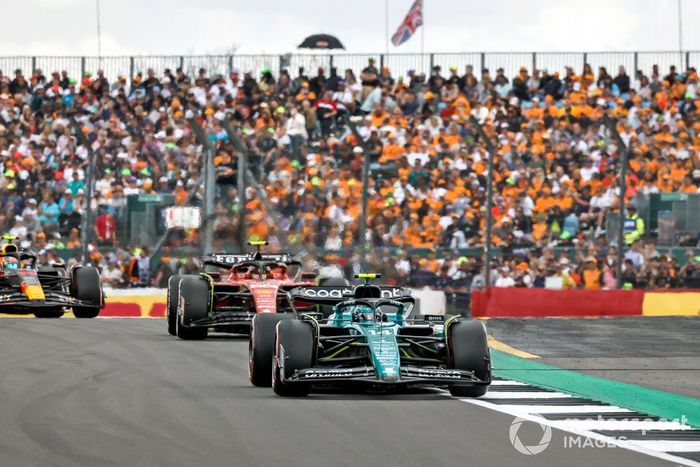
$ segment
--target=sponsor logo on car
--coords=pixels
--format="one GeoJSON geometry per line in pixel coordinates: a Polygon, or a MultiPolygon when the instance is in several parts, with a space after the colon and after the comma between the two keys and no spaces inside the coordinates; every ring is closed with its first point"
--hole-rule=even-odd
{"type": "Polygon", "coordinates": [[[352,371],[348,369],[316,369],[303,374],[302,377],[305,378],[314,378],[337,377],[349,377],[352,375],[352,371]]]}
{"type": "MultiPolygon", "coordinates": [[[[339,299],[353,296],[354,290],[350,288],[321,289],[311,288],[304,288],[300,293],[304,296],[312,298],[335,298],[339,299]]],[[[382,298],[391,298],[402,297],[404,294],[401,288],[382,288],[381,290],[382,298]]]]}
{"type": "Polygon", "coordinates": [[[459,371],[449,370],[437,370],[425,369],[421,369],[417,371],[417,377],[424,377],[429,378],[433,377],[448,378],[453,378],[458,379],[462,377],[459,371]]]}

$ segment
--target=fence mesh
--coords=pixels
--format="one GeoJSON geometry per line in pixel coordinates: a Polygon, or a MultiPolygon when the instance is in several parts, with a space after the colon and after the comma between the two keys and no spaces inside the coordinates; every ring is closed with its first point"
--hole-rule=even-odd
{"type": "Polygon", "coordinates": [[[250,71],[255,76],[259,76],[262,69],[268,67],[276,74],[283,68],[289,69],[293,76],[302,65],[310,75],[315,73],[318,67],[329,68],[335,65],[341,74],[348,68],[357,73],[367,65],[367,60],[370,56],[375,57],[377,66],[388,66],[395,76],[405,75],[409,69],[429,74],[432,65],[440,65],[446,75],[450,66],[456,66],[461,75],[467,65],[473,65],[476,72],[485,66],[492,72],[501,67],[508,76],[514,76],[522,65],[531,70],[535,68],[563,73],[567,67],[572,67],[577,73],[581,72],[584,63],[589,63],[596,75],[599,67],[604,66],[611,75],[617,74],[618,66],[624,66],[631,76],[636,68],[650,74],[653,65],[658,65],[660,74],[666,74],[671,65],[675,65],[679,70],[700,65],[700,51],[676,52],[507,52],[423,53],[388,54],[372,53],[334,53],[326,52],[244,55],[120,56],[101,57],[91,56],[80,57],[76,56],[10,56],[0,57],[0,70],[7,75],[20,68],[26,75],[38,67],[45,75],[55,71],[67,71],[70,77],[78,77],[85,71],[95,73],[101,68],[108,79],[113,80],[120,74],[129,75],[152,68],[159,75],[167,68],[174,69],[181,66],[190,75],[196,74],[200,68],[204,68],[208,75],[221,74],[226,76],[234,66],[242,72],[250,71]]]}

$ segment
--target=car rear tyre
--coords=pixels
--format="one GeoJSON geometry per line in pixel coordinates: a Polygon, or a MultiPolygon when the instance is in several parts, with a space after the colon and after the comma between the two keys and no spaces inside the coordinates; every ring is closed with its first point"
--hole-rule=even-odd
{"type": "Polygon", "coordinates": [[[273,360],[272,381],[273,391],[278,395],[285,397],[305,397],[310,393],[311,385],[304,383],[285,383],[282,377],[287,378],[293,375],[296,370],[306,369],[313,367],[315,340],[313,330],[310,323],[297,320],[288,320],[280,322],[277,326],[275,344],[275,355],[273,360]]]}
{"type": "Polygon", "coordinates": [[[197,276],[183,276],[179,282],[176,324],[176,334],[180,339],[187,340],[202,340],[206,338],[208,334],[208,327],[188,327],[191,323],[208,316],[210,291],[208,282],[204,278],[197,276]]]}
{"type": "Polygon", "coordinates": [[[91,266],[85,266],[76,268],[71,271],[71,296],[76,299],[81,300],[82,302],[91,304],[91,306],[74,306],[72,309],[76,318],[94,318],[98,316],[103,304],[102,287],[99,273],[97,269],[91,266]]]}
{"type": "Polygon", "coordinates": [[[275,330],[278,323],[283,320],[290,319],[290,316],[285,314],[261,313],[254,316],[251,323],[249,343],[249,379],[252,384],[259,387],[270,387],[272,380],[272,362],[275,346],[275,330]]]}
{"type": "Polygon", "coordinates": [[[34,311],[33,313],[36,318],[42,318],[40,319],[49,318],[61,318],[64,314],[63,308],[46,308],[48,309],[38,310],[34,311]]]}
{"type": "Polygon", "coordinates": [[[166,312],[167,330],[170,335],[176,336],[176,326],[177,314],[179,281],[184,276],[178,275],[174,275],[169,278],[168,282],[166,304],[166,312]]]}
{"type": "MultiPolygon", "coordinates": [[[[459,320],[448,327],[448,344],[452,368],[471,371],[481,380],[491,381],[491,369],[490,354],[488,346],[486,329],[480,321],[472,320],[459,320]]],[[[452,385],[447,388],[453,396],[462,397],[477,397],[485,395],[488,390],[488,385],[474,386],[466,386],[452,385]]]]}

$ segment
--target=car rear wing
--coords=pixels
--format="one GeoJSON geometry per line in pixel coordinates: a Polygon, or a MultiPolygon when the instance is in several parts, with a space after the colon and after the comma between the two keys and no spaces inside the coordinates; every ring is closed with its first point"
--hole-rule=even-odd
{"type": "Polygon", "coordinates": [[[240,263],[248,261],[272,261],[289,265],[302,265],[299,261],[294,259],[290,254],[261,254],[257,258],[256,253],[246,254],[236,254],[214,253],[203,256],[203,263],[206,265],[210,265],[222,268],[230,268],[240,263]]]}
{"type": "MultiPolygon", "coordinates": [[[[288,293],[292,301],[302,301],[308,303],[317,304],[334,305],[354,298],[355,287],[351,286],[304,286],[291,289],[288,293]]],[[[382,298],[394,300],[402,302],[414,302],[414,298],[411,294],[410,290],[400,287],[386,286],[377,286],[381,291],[382,298]]]]}

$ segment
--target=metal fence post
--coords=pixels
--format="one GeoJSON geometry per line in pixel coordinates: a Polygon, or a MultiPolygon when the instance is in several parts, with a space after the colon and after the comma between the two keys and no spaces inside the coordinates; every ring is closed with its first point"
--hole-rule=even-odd
{"type": "Polygon", "coordinates": [[[484,72],[483,71],[485,67],[485,53],[481,52],[483,53],[480,53],[480,72],[484,72]]]}
{"type": "Polygon", "coordinates": [[[583,61],[584,67],[588,62],[588,54],[589,53],[585,52],[583,54],[583,61]]]}
{"type": "Polygon", "coordinates": [[[385,60],[384,54],[380,54],[380,70],[384,68],[384,58],[385,60]]]}
{"type": "Polygon", "coordinates": [[[34,74],[35,73],[37,68],[36,65],[36,56],[32,56],[31,62],[32,64],[31,66],[32,70],[32,74],[34,74]]]}
{"type": "MultiPolygon", "coordinates": [[[[241,250],[244,251],[246,243],[246,218],[245,214],[246,196],[245,175],[247,170],[247,159],[245,151],[238,151],[237,172],[237,189],[239,201],[238,203],[239,207],[238,217],[239,221],[238,240],[241,250]]],[[[235,130],[231,125],[230,120],[222,119],[220,122],[222,126],[229,137],[229,141],[233,142],[235,136],[235,130]]]]}
{"type": "Polygon", "coordinates": [[[532,55],[532,71],[533,71],[537,69],[537,56],[536,52],[533,52],[532,55]]]}
{"type": "Polygon", "coordinates": [[[620,177],[619,184],[620,193],[619,200],[619,207],[620,225],[617,237],[618,249],[617,253],[616,276],[618,289],[623,288],[622,275],[622,263],[624,259],[625,240],[624,242],[625,204],[626,180],[628,160],[627,148],[620,136],[616,127],[617,121],[606,115],[603,120],[603,122],[612,136],[617,145],[620,156],[620,168],[619,173],[620,177]]]}
{"type": "Polygon", "coordinates": [[[334,68],[334,55],[332,54],[330,55],[329,56],[329,62],[330,68],[334,68]]]}
{"type": "Polygon", "coordinates": [[[429,73],[432,73],[432,71],[435,65],[434,55],[435,54],[431,53],[429,55],[429,60],[430,68],[429,73]]]}
{"type": "Polygon", "coordinates": [[[493,217],[492,213],[493,195],[493,182],[494,160],[496,149],[491,140],[486,134],[476,118],[471,114],[470,119],[471,124],[476,130],[486,146],[489,153],[489,158],[487,178],[486,220],[485,257],[485,272],[484,283],[486,288],[490,287],[491,272],[492,234],[493,217]]]}
{"type": "Polygon", "coordinates": [[[639,71],[638,60],[638,52],[634,52],[633,58],[634,62],[634,70],[635,76],[638,71],[639,71]]]}
{"type": "MultiPolygon", "coordinates": [[[[235,149],[242,155],[244,163],[244,173],[249,181],[250,186],[256,189],[257,195],[267,211],[269,217],[277,228],[280,236],[280,241],[283,247],[287,248],[289,244],[288,236],[286,231],[282,229],[279,216],[267,197],[265,192],[255,178],[253,174],[249,169],[247,163],[248,151],[231,124],[230,120],[223,119],[219,122],[228,136],[235,149]]],[[[245,238],[241,247],[245,248],[245,238]]],[[[243,196],[245,196],[245,190],[243,190],[243,196]]],[[[243,200],[245,204],[245,197],[243,200]]]]}
{"type": "Polygon", "coordinates": [[[200,239],[202,254],[206,254],[211,252],[213,241],[213,222],[215,199],[215,188],[214,165],[213,161],[215,152],[215,148],[209,139],[204,129],[196,117],[192,117],[188,121],[197,139],[204,148],[204,159],[202,162],[202,172],[203,178],[201,181],[204,185],[204,202],[202,219],[203,229],[200,226],[200,239]]]}
{"type": "Polygon", "coordinates": [[[96,162],[95,155],[91,144],[85,136],[75,118],[71,116],[69,122],[79,143],[84,146],[88,153],[88,162],[85,173],[85,182],[86,200],[85,213],[81,225],[82,259],[83,264],[87,264],[89,252],[88,246],[91,238],[93,224],[91,220],[92,214],[91,204],[93,192],[93,182],[96,162]]]}
{"type": "Polygon", "coordinates": [[[83,56],[81,58],[81,67],[80,80],[85,75],[86,67],[86,58],[87,57],[83,56]]]}
{"type": "Polygon", "coordinates": [[[180,56],[179,59],[179,66],[183,71],[184,73],[184,56],[180,56]]]}
{"type": "Polygon", "coordinates": [[[370,155],[369,148],[357,130],[357,125],[352,122],[349,125],[358,145],[363,148],[362,190],[361,209],[359,223],[359,230],[361,254],[361,263],[363,268],[366,266],[365,263],[367,244],[367,216],[368,194],[367,189],[370,170],[370,155]]]}
{"type": "Polygon", "coordinates": [[[686,51],[685,54],[685,69],[687,70],[690,66],[690,52],[686,51]]]}
{"type": "Polygon", "coordinates": [[[132,84],[133,86],[133,81],[135,74],[135,67],[134,58],[132,55],[130,58],[129,56],[130,63],[129,67],[130,71],[130,81],[132,84]]]}

